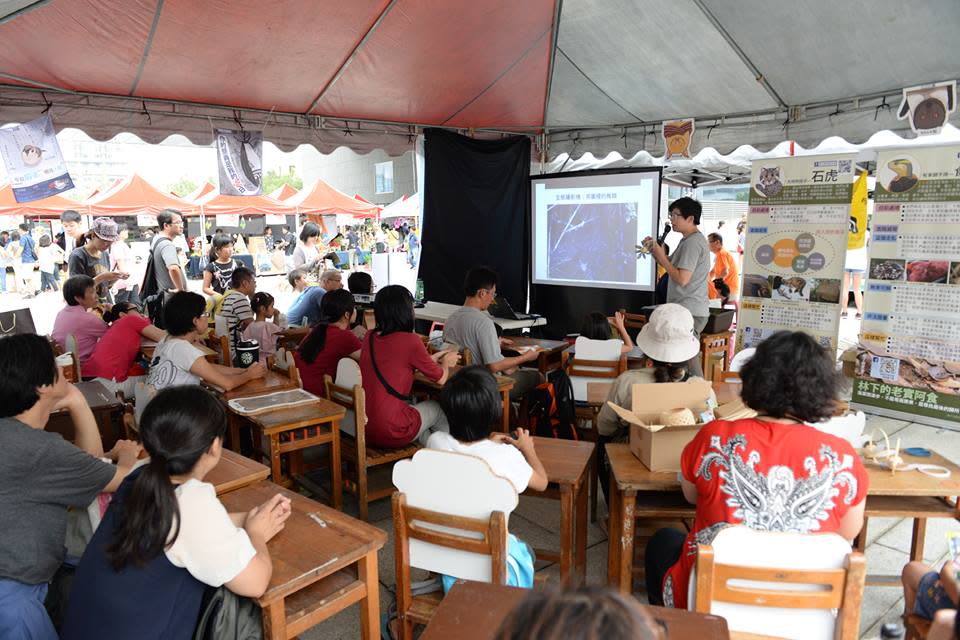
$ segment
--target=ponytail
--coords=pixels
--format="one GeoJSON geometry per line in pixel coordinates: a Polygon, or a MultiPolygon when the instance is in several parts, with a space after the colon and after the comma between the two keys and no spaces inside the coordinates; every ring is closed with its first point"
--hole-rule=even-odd
{"type": "Polygon", "coordinates": [[[161,553],[167,545],[167,540],[174,541],[179,533],[179,512],[177,499],[168,468],[168,462],[160,455],[154,455],[148,464],[139,472],[124,505],[124,517],[106,550],[115,571],[120,571],[129,564],[141,567],[161,553]]]}
{"type": "Polygon", "coordinates": [[[680,382],[685,381],[688,377],[687,363],[667,363],[653,360],[653,374],[656,383],[680,382]]]}
{"type": "Polygon", "coordinates": [[[353,296],[349,291],[342,289],[337,289],[324,294],[320,302],[321,320],[311,331],[298,348],[298,352],[302,359],[308,363],[312,364],[320,352],[324,349],[329,325],[338,321],[346,315],[352,315],[355,307],[353,296]]]}

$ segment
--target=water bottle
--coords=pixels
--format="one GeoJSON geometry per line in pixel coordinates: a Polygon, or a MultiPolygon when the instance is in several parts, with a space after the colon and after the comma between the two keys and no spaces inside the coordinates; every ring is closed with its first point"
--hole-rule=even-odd
{"type": "Polygon", "coordinates": [[[415,301],[420,302],[424,300],[424,284],[422,279],[417,279],[415,289],[415,301]]]}

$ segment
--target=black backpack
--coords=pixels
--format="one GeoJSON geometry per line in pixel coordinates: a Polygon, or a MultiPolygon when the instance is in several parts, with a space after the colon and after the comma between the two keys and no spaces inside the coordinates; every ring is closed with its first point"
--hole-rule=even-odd
{"type": "Polygon", "coordinates": [[[537,386],[530,394],[528,404],[530,430],[534,435],[566,439],[577,440],[575,405],[572,386],[569,376],[561,368],[547,374],[547,381],[537,386]]]}
{"type": "Polygon", "coordinates": [[[162,313],[165,292],[160,290],[156,274],[157,270],[156,263],[156,250],[163,241],[171,242],[166,238],[161,236],[151,248],[148,258],[140,291],[140,295],[144,310],[153,325],[160,329],[164,329],[162,313]]]}

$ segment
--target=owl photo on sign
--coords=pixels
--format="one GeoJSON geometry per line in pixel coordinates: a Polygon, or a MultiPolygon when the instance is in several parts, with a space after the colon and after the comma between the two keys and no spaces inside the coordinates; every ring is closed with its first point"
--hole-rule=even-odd
{"type": "Polygon", "coordinates": [[[21,151],[21,158],[24,165],[28,167],[32,167],[38,165],[42,159],[43,150],[36,145],[26,144],[21,151]]]}
{"type": "Polygon", "coordinates": [[[679,156],[690,159],[690,145],[695,126],[693,118],[683,120],[668,121],[663,123],[662,132],[666,149],[666,159],[679,156]]]}
{"type": "Polygon", "coordinates": [[[898,113],[898,120],[908,119],[914,132],[920,135],[926,135],[939,133],[950,115],[956,109],[956,80],[946,83],[922,86],[904,89],[902,101],[898,113]]]}

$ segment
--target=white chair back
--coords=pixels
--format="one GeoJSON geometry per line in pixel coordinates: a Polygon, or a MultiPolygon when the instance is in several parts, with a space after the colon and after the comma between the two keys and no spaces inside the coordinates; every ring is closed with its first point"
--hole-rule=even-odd
{"type": "Polygon", "coordinates": [[[141,382],[136,384],[134,391],[135,415],[137,424],[139,424],[141,419],[142,414],[146,406],[157,392],[153,385],[141,382]]]}
{"type": "Polygon", "coordinates": [[[214,328],[215,334],[219,336],[228,335],[228,328],[227,321],[225,317],[221,315],[216,315],[214,318],[214,328]]]}
{"type": "MultiPolygon", "coordinates": [[[[352,389],[356,386],[362,386],[361,374],[359,366],[357,362],[351,358],[342,358],[338,363],[334,385],[348,389],[352,389]]],[[[344,416],[340,422],[340,429],[349,435],[356,436],[356,411],[352,409],[347,409],[344,416]]],[[[331,389],[332,400],[335,402],[342,393],[331,389]]],[[[340,399],[349,403],[353,399],[352,396],[340,399]]],[[[366,422],[366,417],[364,414],[364,422],[366,422]]]]}
{"type": "MultiPolygon", "coordinates": [[[[397,462],[393,470],[393,483],[406,497],[409,506],[456,516],[487,520],[494,511],[502,511],[508,519],[518,503],[517,491],[508,479],[495,475],[486,461],[480,458],[464,454],[426,449],[421,449],[412,458],[397,462]]],[[[492,582],[491,556],[448,548],[411,538],[409,552],[410,566],[453,576],[461,579],[492,582]]],[[[418,523],[425,527],[465,537],[481,538],[480,534],[447,527],[433,527],[425,523],[418,523]]]]}
{"type": "Polygon", "coordinates": [[[744,349],[737,353],[736,354],[730,363],[729,370],[731,372],[740,372],[745,363],[751,359],[757,349],[752,347],[750,348],[744,349]]]}
{"type": "MultiPolygon", "coordinates": [[[[711,543],[715,563],[755,567],[807,570],[844,569],[846,557],[851,553],[851,545],[838,534],[808,534],[759,531],[743,526],[731,526],[720,531],[711,543]]],[[[725,618],[731,631],[764,635],[770,635],[773,630],[778,638],[802,640],[833,640],[837,617],[829,609],[797,609],[746,605],[714,601],[710,613],[725,618]]],[[[821,589],[822,585],[754,581],[750,580],[729,580],[728,585],[783,591],[810,591],[821,589]]],[[[688,598],[688,609],[696,610],[696,574],[695,569],[689,581],[688,598]]]]}
{"type": "MultiPolygon", "coordinates": [[[[580,360],[609,361],[616,361],[620,359],[623,342],[617,339],[597,340],[581,336],[576,339],[575,348],[575,359],[580,360]]],[[[587,386],[588,382],[596,382],[596,379],[582,376],[570,376],[574,400],[584,402],[588,400],[587,386]]],[[[580,366],[579,369],[587,371],[595,370],[600,371],[603,370],[595,367],[580,366]]]]}

